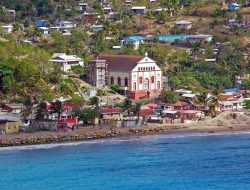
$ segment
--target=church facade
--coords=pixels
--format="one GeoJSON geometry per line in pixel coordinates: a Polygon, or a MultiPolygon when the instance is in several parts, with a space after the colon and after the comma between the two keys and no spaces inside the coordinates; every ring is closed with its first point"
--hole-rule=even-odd
{"type": "Polygon", "coordinates": [[[155,97],[159,95],[163,87],[163,80],[162,71],[159,67],[154,60],[150,59],[146,52],[145,56],[116,55],[102,54],[98,55],[96,60],[100,61],[101,60],[106,62],[107,66],[107,72],[106,85],[118,84],[121,87],[119,93],[128,97],[132,99],[138,99],[142,98],[155,97]]]}

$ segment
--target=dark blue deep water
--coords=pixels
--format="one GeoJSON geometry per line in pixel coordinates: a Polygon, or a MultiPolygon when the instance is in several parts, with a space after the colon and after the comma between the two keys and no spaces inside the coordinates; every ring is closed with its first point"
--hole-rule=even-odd
{"type": "Polygon", "coordinates": [[[113,139],[79,143],[74,143],[59,145],[45,145],[22,147],[0,148],[0,190],[66,190],[97,190],[101,189],[108,190],[121,190],[125,189],[134,190],[152,190],[156,189],[179,190],[204,190],[208,189],[239,190],[250,190],[250,134],[219,134],[215,135],[201,134],[178,134],[174,135],[148,136],[129,139],[113,139]]]}

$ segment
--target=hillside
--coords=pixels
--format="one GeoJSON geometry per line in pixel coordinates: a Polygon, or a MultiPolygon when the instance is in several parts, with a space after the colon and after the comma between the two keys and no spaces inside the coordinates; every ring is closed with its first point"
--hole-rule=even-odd
{"type": "Polygon", "coordinates": [[[182,0],[178,1],[172,0],[160,0],[152,3],[148,0],[136,0],[132,2],[132,6],[146,6],[148,10],[145,14],[133,14],[123,0],[116,0],[101,4],[101,2],[92,0],[87,1],[89,14],[95,13],[99,15],[94,22],[87,22],[83,11],[75,10],[80,1],[76,0],[40,0],[36,1],[28,0],[1,0],[0,5],[0,17],[1,25],[13,24],[13,33],[6,35],[2,33],[0,63],[3,73],[0,78],[1,84],[1,93],[3,100],[6,96],[15,97],[32,95],[44,99],[61,96],[71,96],[77,92],[69,79],[63,79],[61,74],[49,61],[52,54],[58,52],[76,55],[84,59],[85,63],[95,55],[101,53],[143,55],[147,51],[152,58],[160,65],[168,79],[167,86],[173,89],[186,87],[196,91],[211,90],[215,88],[233,88],[237,80],[238,76],[245,78],[242,82],[244,89],[249,89],[249,79],[243,77],[250,73],[249,59],[250,25],[250,8],[245,6],[242,1],[238,1],[241,5],[240,11],[230,11],[226,10],[229,0],[224,5],[222,0],[182,0]],[[213,35],[213,41],[190,44],[181,42],[165,43],[155,41],[155,37],[160,34],[175,35],[191,35],[200,34],[213,35]],[[47,27],[53,27],[60,21],[66,20],[75,23],[76,27],[70,30],[70,35],[65,35],[58,31],[51,31],[49,35],[43,35],[35,25],[36,20],[46,19],[47,27]],[[118,53],[111,47],[120,45],[120,39],[135,35],[146,36],[149,42],[143,44],[136,50],[130,44],[122,46],[118,53]],[[181,29],[176,26],[176,21],[188,21],[192,23],[192,27],[188,29],[181,29]],[[99,32],[93,32],[91,28],[94,24],[104,26],[99,32]],[[103,8],[109,6],[115,14],[111,17],[103,8]],[[215,59],[217,64],[206,64],[207,59],[215,59]],[[234,19],[235,26],[229,26],[228,21],[234,19]],[[15,10],[17,14],[13,14],[5,10],[15,10]],[[30,41],[33,45],[20,43],[30,41]],[[155,11],[161,7],[162,11],[155,11]]]}

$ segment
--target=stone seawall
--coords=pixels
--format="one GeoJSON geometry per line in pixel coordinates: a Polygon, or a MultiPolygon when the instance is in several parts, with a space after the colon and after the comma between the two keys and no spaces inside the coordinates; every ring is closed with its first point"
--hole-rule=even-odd
{"type": "MultiPolygon", "coordinates": [[[[9,138],[4,138],[0,139],[0,147],[14,146],[27,145],[43,144],[58,143],[66,142],[79,141],[90,140],[99,139],[110,138],[126,136],[143,135],[147,135],[161,133],[171,132],[174,128],[174,127],[158,126],[160,127],[153,127],[121,128],[105,130],[105,131],[89,133],[83,134],[79,132],[60,133],[50,132],[52,133],[42,134],[36,133],[17,135],[13,137],[9,138]]],[[[176,129],[181,127],[175,127],[176,129]]]]}

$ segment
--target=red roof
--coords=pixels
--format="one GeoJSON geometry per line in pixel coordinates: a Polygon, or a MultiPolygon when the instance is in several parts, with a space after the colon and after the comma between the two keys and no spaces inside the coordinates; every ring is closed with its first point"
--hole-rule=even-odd
{"type": "Polygon", "coordinates": [[[103,114],[108,114],[117,113],[121,113],[121,109],[119,108],[101,108],[103,109],[99,109],[99,112],[103,114]]]}
{"type": "Polygon", "coordinates": [[[152,103],[144,105],[147,106],[153,109],[153,108],[157,108],[159,106],[157,104],[152,103]]]}
{"type": "Polygon", "coordinates": [[[141,109],[139,113],[141,116],[147,116],[156,115],[153,111],[152,109],[141,109]]]}
{"type": "Polygon", "coordinates": [[[72,104],[63,104],[63,109],[71,109],[78,108],[82,108],[82,105],[72,104]]]}
{"type": "Polygon", "coordinates": [[[73,124],[77,123],[77,118],[71,118],[67,119],[60,119],[59,118],[58,123],[73,123],[73,124]]]}
{"type": "Polygon", "coordinates": [[[6,111],[7,112],[12,112],[14,110],[12,108],[6,105],[1,105],[0,107],[1,109],[6,111]]]}
{"type": "Polygon", "coordinates": [[[99,19],[92,17],[91,17],[85,17],[85,20],[90,21],[95,21],[99,19]]]}
{"type": "Polygon", "coordinates": [[[98,54],[98,59],[105,60],[107,61],[108,65],[108,70],[111,71],[116,71],[120,72],[125,71],[129,71],[133,69],[137,64],[137,62],[138,62],[143,59],[143,56],[138,56],[122,55],[118,55],[104,54],[100,54],[99,56],[98,54]]]}

